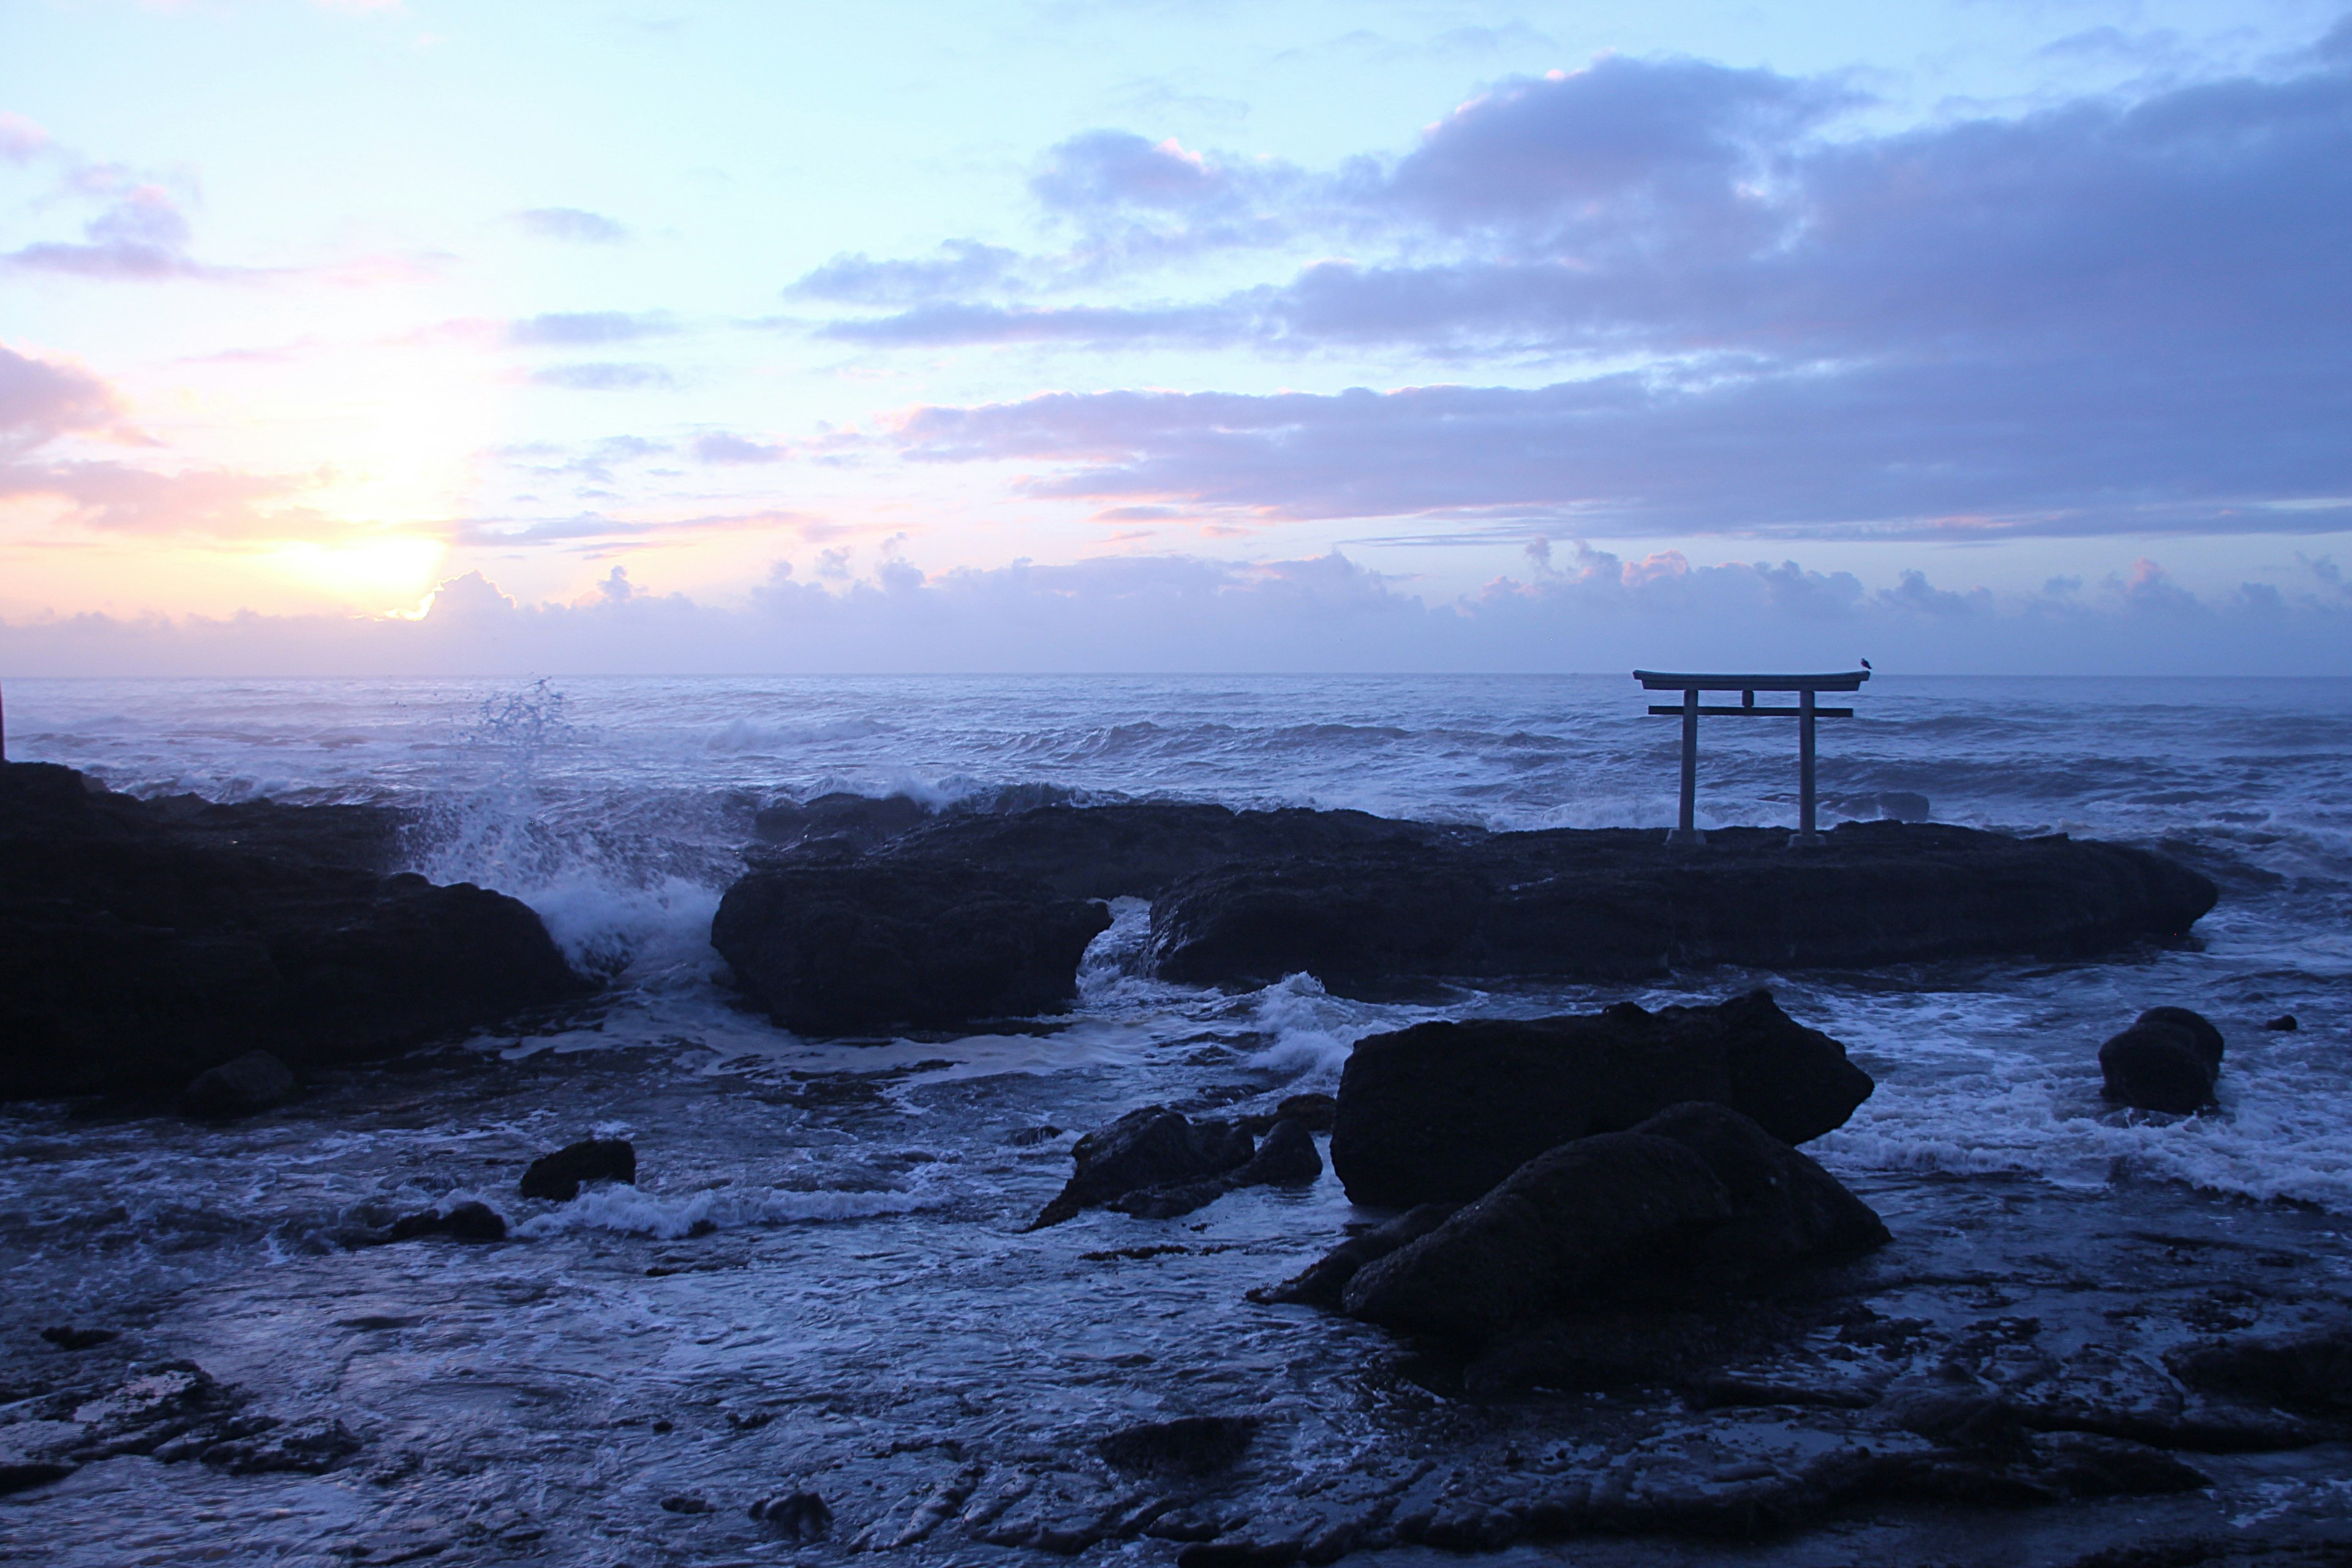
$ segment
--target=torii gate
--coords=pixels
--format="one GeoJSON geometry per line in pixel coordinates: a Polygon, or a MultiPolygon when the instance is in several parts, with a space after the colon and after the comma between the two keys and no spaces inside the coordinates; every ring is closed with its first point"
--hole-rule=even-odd
{"type": "Polygon", "coordinates": [[[1649,714],[1682,717],[1679,826],[1668,837],[1668,843],[1696,845],[1704,839],[1694,825],[1698,720],[1700,716],[1785,716],[1798,719],[1801,767],[1801,827],[1791,843],[1803,846],[1819,842],[1815,828],[1816,808],[1815,720],[1825,717],[1852,717],[1852,709],[1817,707],[1817,691],[1853,692],[1871,678],[1868,668],[1834,674],[1686,674],[1637,670],[1633,673],[1646,690],[1680,690],[1683,699],[1678,705],[1652,705],[1649,714]],[[1759,706],[1755,700],[1758,691],[1798,693],[1797,706],[1759,706]],[[1740,691],[1740,705],[1700,705],[1703,691],[1740,691]]]}

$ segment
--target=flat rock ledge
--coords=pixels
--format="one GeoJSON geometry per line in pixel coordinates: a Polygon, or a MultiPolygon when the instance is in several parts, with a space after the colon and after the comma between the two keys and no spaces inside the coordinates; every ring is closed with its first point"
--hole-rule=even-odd
{"type": "Polygon", "coordinates": [[[2136,847],[1895,822],[1846,823],[1799,851],[1784,829],[1718,829],[1696,847],[1669,847],[1656,830],[1554,830],[1512,833],[1297,809],[1242,813],[1213,805],[1150,802],[935,817],[894,837],[829,837],[760,851],[720,905],[711,939],[751,995],[785,1026],[817,1035],[955,1026],[1055,1010],[1076,997],[1077,961],[1110,919],[1101,901],[1128,895],[1153,900],[1147,967],[1171,982],[1241,986],[1308,972],[1336,993],[1371,997],[1409,994],[1451,980],[1630,981],[1721,964],[1775,969],[1862,968],[1965,956],[2076,956],[2183,936],[2218,898],[2211,880],[2164,856],[2136,847]]]}
{"type": "Polygon", "coordinates": [[[50,763],[0,763],[0,1099],[90,1093],[174,1100],[202,1073],[263,1050],[294,1072],[382,1057],[593,989],[572,970],[534,911],[516,900],[468,884],[439,887],[415,874],[387,873],[402,818],[373,807],[212,804],[189,796],[148,801],[109,792],[76,771],[50,763]]]}

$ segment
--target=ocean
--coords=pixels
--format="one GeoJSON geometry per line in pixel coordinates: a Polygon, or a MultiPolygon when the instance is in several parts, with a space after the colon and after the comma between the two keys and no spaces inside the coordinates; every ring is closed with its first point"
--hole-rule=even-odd
{"type": "MultiPolygon", "coordinates": [[[[1021,1228],[1067,1173],[1071,1136],[1141,1103],[1250,1107],[1334,1083],[1355,1039],[1418,1020],[1714,999],[1757,985],[1845,1045],[1879,1087],[1847,1125],[1808,1149],[1906,1236],[1948,1247],[2001,1209],[2046,1247],[2103,1204],[2310,1249],[2352,1281],[2352,680],[1874,679],[1821,735],[1823,821],[1875,814],[1890,791],[1926,796],[1936,821],[2156,846],[2213,877],[2222,899],[2188,942],[2075,963],[1970,961],[1865,973],[1696,973],[1641,986],[1527,985],[1389,1005],[1329,995],[1312,974],[1236,994],[1168,985],[1139,973],[1147,906],[1125,900],[1085,963],[1078,1005],[1025,1033],[850,1042],[797,1039],[738,1005],[706,934],[761,805],[835,791],[906,795],[942,811],[1150,797],[1326,807],[1504,827],[1670,825],[1679,730],[1626,675],[1538,678],[567,678],[547,681],[10,680],[7,756],[68,763],[125,791],[407,806],[411,868],[522,898],[606,993],[547,1026],[321,1082],[291,1107],[228,1130],[53,1105],[0,1107],[0,1260],[18,1321],[113,1323],[292,1408],[345,1411],[373,1477],[227,1478],[150,1461],[110,1461],[0,1509],[0,1561],[152,1562],[215,1536],[263,1561],[362,1561],[344,1548],[405,1530],[451,1562],[499,1541],[567,1563],[751,1561],[766,1550],[706,1523],[781,1476],[833,1477],[843,1521],[928,1477],[925,1444],[982,1467],[1119,1422],[1238,1402],[1281,1422],[1300,1464],[1328,1463],[1422,1410],[1377,1363],[1383,1337],[1361,1325],[1240,1300],[1320,1254],[1355,1215],[1329,1175],[1308,1193],[1242,1193],[1180,1223],[1097,1214],[1034,1237],[1021,1228]],[[2218,1110],[2188,1119],[2119,1110],[2100,1100],[2097,1044],[2159,1003],[2207,1013],[2229,1041],[2218,1110]],[[332,1246],[351,1216],[469,1197],[508,1213],[518,1239],[480,1252],[332,1246]],[[591,1131],[637,1142],[641,1183],[558,1205],[511,1196],[520,1162],[591,1131]]],[[[1701,730],[1700,825],[1795,824],[1798,771],[1790,725],[1717,719],[1701,730]]],[[[2347,1507],[2315,1477],[2280,1508],[2347,1507]]],[[[1003,1559],[940,1534],[906,1551],[1003,1559]]]]}

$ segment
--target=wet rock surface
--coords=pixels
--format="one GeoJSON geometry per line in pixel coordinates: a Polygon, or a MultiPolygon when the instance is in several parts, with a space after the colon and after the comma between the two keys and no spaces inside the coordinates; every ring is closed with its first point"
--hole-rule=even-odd
{"type": "Polygon", "coordinates": [[[1674,1104],[1704,1100],[1737,1109],[1785,1143],[1803,1142],[1840,1127],[1873,1090],[1872,1081],[1834,1039],[1790,1019],[1767,992],[1756,991],[1713,1006],[1670,1006],[1651,1012],[1629,1002],[1592,1015],[1430,1023],[1360,1041],[1349,1058],[1339,1093],[1332,1140],[1333,1164],[1352,1199],[1393,1207],[1478,1198],[1529,1159],[1569,1140],[1630,1128],[1674,1104]]]}
{"type": "Polygon", "coordinates": [[[1150,966],[1159,977],[1189,984],[1265,984],[1301,971],[1348,994],[1394,995],[1445,979],[1626,979],[1707,965],[1865,966],[1975,954],[2080,954],[2183,935],[2218,896],[2210,879],[2158,854],[2128,847],[1888,821],[1840,825],[1818,847],[1792,857],[1782,830],[1722,829],[1696,849],[1669,848],[1655,831],[1563,829],[1514,834],[1309,810],[1242,811],[1183,803],[1132,803],[937,817],[902,829],[792,837],[796,823],[778,823],[721,907],[712,937],[748,990],[790,1028],[848,1034],[898,1026],[945,1027],[1059,1006],[1074,994],[1077,956],[1108,917],[1087,915],[1091,901],[1129,896],[1153,900],[1150,966]]]}
{"type": "MultiPolygon", "coordinates": [[[[191,796],[150,801],[108,793],[69,768],[28,763],[0,764],[0,1098],[104,1092],[172,1101],[201,1074],[261,1048],[297,1070],[380,1057],[586,992],[531,909],[468,883],[439,888],[413,874],[384,875],[403,819],[369,807],[209,804],[191,796]]],[[[219,1084],[230,1104],[245,1090],[219,1084]]]]}

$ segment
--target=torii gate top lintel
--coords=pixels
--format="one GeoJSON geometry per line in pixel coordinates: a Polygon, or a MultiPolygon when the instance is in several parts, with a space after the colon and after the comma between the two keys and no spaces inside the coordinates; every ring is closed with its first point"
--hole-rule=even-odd
{"type": "Polygon", "coordinates": [[[1645,689],[1681,691],[1679,704],[1650,706],[1652,715],[1678,716],[1683,719],[1679,825],[1668,841],[1694,845],[1701,840],[1695,823],[1696,768],[1698,719],[1702,716],[1789,716],[1799,720],[1801,771],[1801,826],[1795,841],[1802,845],[1816,842],[1815,721],[1822,717],[1853,717],[1852,708],[1821,708],[1815,701],[1819,691],[1854,692],[1872,677],[1867,669],[1816,674],[1708,674],[1634,670],[1633,675],[1645,689]],[[1797,693],[1797,705],[1758,706],[1758,691],[1797,693]],[[1739,705],[1701,705],[1702,691],[1739,691],[1739,705]]]}
{"type": "Polygon", "coordinates": [[[1637,670],[1633,673],[1645,689],[1701,691],[1731,690],[1789,691],[1855,691],[1872,677],[1869,670],[1819,674],[1691,674],[1637,670]]]}

